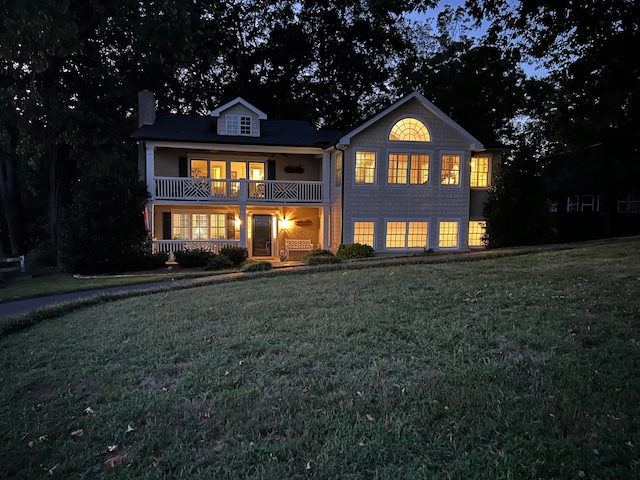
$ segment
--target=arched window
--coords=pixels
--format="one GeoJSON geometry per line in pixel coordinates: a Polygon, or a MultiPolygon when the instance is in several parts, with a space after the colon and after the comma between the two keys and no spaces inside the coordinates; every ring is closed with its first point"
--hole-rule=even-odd
{"type": "Polygon", "coordinates": [[[389,140],[396,141],[425,142],[430,142],[431,138],[429,130],[423,122],[416,118],[408,117],[399,121],[393,126],[389,135],[389,140]]]}

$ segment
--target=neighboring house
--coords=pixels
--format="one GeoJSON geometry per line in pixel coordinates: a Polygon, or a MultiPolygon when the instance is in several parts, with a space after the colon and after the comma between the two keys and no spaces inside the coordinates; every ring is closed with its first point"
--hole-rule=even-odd
{"type": "Polygon", "coordinates": [[[481,246],[484,227],[482,209],[487,197],[492,173],[501,160],[501,151],[488,149],[420,94],[414,91],[353,129],[343,132],[316,130],[306,121],[270,120],[263,112],[240,97],[217,108],[208,116],[156,114],[153,93],[140,91],[140,128],[131,135],[140,144],[140,171],[149,188],[150,198],[147,215],[154,250],[168,252],[188,248],[203,248],[215,251],[226,245],[246,246],[251,257],[273,257],[302,254],[311,249],[337,249],[340,244],[356,242],[371,245],[377,254],[394,254],[423,251],[427,249],[456,251],[481,246]]]}
{"type": "Polygon", "coordinates": [[[554,226],[558,233],[557,242],[570,242],[621,236],[640,235],[640,166],[638,160],[638,153],[633,142],[631,148],[625,148],[625,142],[616,139],[608,144],[601,143],[587,147],[579,153],[561,153],[547,157],[543,160],[546,165],[544,174],[549,194],[549,208],[554,220],[554,226]]]}

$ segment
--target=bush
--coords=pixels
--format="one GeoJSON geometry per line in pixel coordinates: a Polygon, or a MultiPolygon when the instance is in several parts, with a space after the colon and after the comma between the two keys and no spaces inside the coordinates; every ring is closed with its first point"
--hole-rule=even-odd
{"type": "Polygon", "coordinates": [[[317,255],[319,256],[308,256],[305,260],[306,263],[311,266],[317,265],[332,264],[341,263],[342,261],[339,257],[333,256],[317,255]]]}
{"type": "Polygon", "coordinates": [[[209,261],[215,254],[209,251],[202,249],[187,249],[185,250],[179,250],[174,252],[174,256],[177,263],[183,268],[198,267],[203,267],[207,265],[209,261]]]}
{"type": "Polygon", "coordinates": [[[216,255],[208,259],[207,265],[205,266],[205,270],[220,270],[232,268],[234,264],[229,258],[224,255],[216,255]]]}
{"type": "Polygon", "coordinates": [[[372,246],[356,243],[352,243],[350,244],[342,244],[340,245],[336,254],[337,257],[343,260],[363,258],[374,257],[374,250],[372,246]]]}
{"type": "Polygon", "coordinates": [[[245,265],[242,269],[243,272],[252,272],[267,271],[272,269],[272,264],[268,262],[264,261],[257,261],[255,262],[250,262],[245,265]]]}
{"type": "Polygon", "coordinates": [[[221,249],[219,253],[224,256],[228,258],[232,263],[235,267],[241,264],[248,258],[248,252],[247,248],[236,246],[226,247],[221,249]]]}
{"type": "Polygon", "coordinates": [[[306,256],[305,258],[307,259],[311,257],[334,257],[334,254],[328,250],[320,249],[314,249],[316,250],[311,250],[306,256]]]}
{"type": "Polygon", "coordinates": [[[152,270],[164,267],[169,257],[169,253],[161,252],[153,253],[150,251],[144,252],[137,255],[133,255],[127,259],[127,270],[133,271],[146,270],[152,270]]]}

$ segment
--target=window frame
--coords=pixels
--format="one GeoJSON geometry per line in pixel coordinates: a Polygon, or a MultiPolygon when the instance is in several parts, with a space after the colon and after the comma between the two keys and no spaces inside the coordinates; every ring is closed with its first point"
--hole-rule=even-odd
{"type": "MultiPolygon", "coordinates": [[[[462,167],[465,161],[464,151],[456,151],[442,150],[439,155],[440,159],[439,186],[446,189],[458,189],[463,187],[464,181],[464,171],[462,167]],[[444,156],[455,155],[459,156],[458,182],[454,184],[449,184],[443,183],[443,177],[444,167],[443,169],[444,156]]],[[[451,172],[455,171],[452,167],[451,172]]]]}
{"type": "Polygon", "coordinates": [[[438,230],[437,234],[438,240],[438,248],[445,250],[454,250],[460,248],[461,232],[461,219],[457,218],[438,218],[437,222],[438,224],[438,230]],[[442,224],[444,223],[457,223],[456,246],[441,246],[442,224]]]}
{"type": "Polygon", "coordinates": [[[335,157],[335,187],[341,187],[343,180],[343,168],[344,162],[343,163],[344,155],[342,151],[337,151],[335,157]]]}
{"type": "Polygon", "coordinates": [[[359,188],[367,188],[376,187],[378,184],[379,156],[380,157],[378,149],[362,149],[358,150],[354,150],[354,156],[353,183],[354,187],[359,188]],[[359,153],[370,153],[374,155],[373,182],[361,183],[357,181],[358,177],[357,171],[358,171],[357,159],[359,153]]]}
{"type": "Polygon", "coordinates": [[[387,137],[387,141],[397,143],[395,142],[402,143],[410,144],[423,143],[421,144],[433,143],[433,139],[432,130],[424,119],[416,115],[403,115],[405,116],[398,117],[391,125],[388,131],[387,137]],[[412,119],[417,121],[421,123],[424,127],[428,136],[428,140],[415,140],[399,139],[391,138],[392,133],[394,129],[401,122],[402,122],[408,119],[412,119]]]}
{"type": "Polygon", "coordinates": [[[356,242],[355,225],[357,223],[369,223],[373,224],[373,241],[371,247],[375,250],[376,248],[377,234],[377,219],[367,218],[353,218],[351,224],[351,238],[353,243],[363,243],[361,242],[356,242]]]}
{"type": "MultiPolygon", "coordinates": [[[[486,246],[482,240],[482,236],[483,238],[486,234],[486,220],[469,220],[469,223],[467,235],[467,243],[468,247],[473,248],[480,248],[486,246]],[[472,244],[471,241],[472,227],[471,229],[472,224],[483,225],[480,227],[481,233],[480,242],[477,244],[472,244]]],[[[477,232],[473,232],[474,234],[477,232]]]]}
{"type": "Polygon", "coordinates": [[[408,251],[424,249],[425,250],[429,248],[429,220],[422,218],[385,218],[384,223],[385,228],[384,231],[384,250],[401,251],[408,251]],[[388,246],[388,233],[389,223],[404,223],[404,246],[388,246]],[[412,223],[422,223],[426,224],[426,231],[424,235],[424,243],[417,246],[409,246],[410,228],[412,223]]]}
{"type": "Polygon", "coordinates": [[[434,150],[414,149],[410,149],[390,148],[386,150],[386,185],[391,188],[404,187],[431,187],[432,169],[432,160],[434,157],[434,150]],[[404,183],[398,183],[390,182],[389,171],[391,155],[407,155],[407,165],[405,170],[406,180],[404,183]],[[427,180],[425,183],[412,183],[411,178],[412,166],[414,157],[419,155],[428,155],[428,166],[426,170],[427,180]]]}
{"type": "Polygon", "coordinates": [[[470,176],[469,180],[470,188],[486,189],[491,186],[491,167],[492,157],[488,155],[482,155],[474,156],[472,155],[470,159],[470,176]],[[474,159],[487,159],[487,168],[486,172],[481,172],[486,175],[486,185],[473,185],[474,177],[478,180],[479,176],[477,172],[474,176],[474,159]]]}
{"type": "Polygon", "coordinates": [[[237,240],[238,234],[238,229],[234,228],[234,234],[233,238],[228,238],[227,219],[228,212],[216,212],[186,209],[179,209],[177,210],[170,210],[171,218],[171,240],[184,241],[210,241],[237,240]],[[180,228],[188,232],[189,238],[175,238],[175,229],[176,227],[175,216],[183,216],[187,215],[187,225],[180,228]],[[215,227],[221,229],[224,234],[223,238],[211,236],[212,223],[211,218],[212,215],[221,216],[222,224],[215,227]],[[206,216],[206,226],[196,226],[194,223],[194,216],[201,215],[206,216]],[[193,234],[196,228],[200,228],[205,230],[206,234],[206,238],[195,238],[193,234]]]}
{"type": "Polygon", "coordinates": [[[251,115],[239,114],[227,114],[225,117],[225,131],[226,135],[235,136],[252,136],[253,119],[251,115]],[[244,129],[245,133],[242,133],[244,129]]]}

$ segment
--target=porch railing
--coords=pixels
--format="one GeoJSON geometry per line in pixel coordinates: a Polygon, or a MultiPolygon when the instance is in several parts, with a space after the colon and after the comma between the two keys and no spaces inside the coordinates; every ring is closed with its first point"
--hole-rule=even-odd
{"type": "Polygon", "coordinates": [[[239,240],[154,240],[152,246],[153,252],[156,253],[161,252],[166,253],[170,253],[181,250],[187,250],[200,249],[209,251],[218,254],[220,250],[227,247],[240,246],[239,240]]]}
{"type": "Polygon", "coordinates": [[[268,180],[263,181],[242,179],[238,180],[175,177],[154,177],[154,192],[156,200],[221,201],[236,203],[240,202],[261,203],[318,203],[322,201],[323,195],[323,181],[290,181],[268,180]]]}

